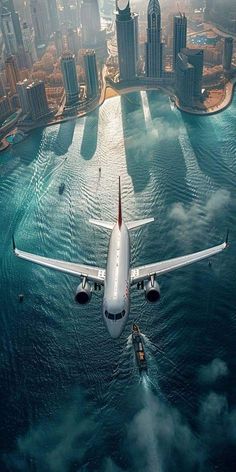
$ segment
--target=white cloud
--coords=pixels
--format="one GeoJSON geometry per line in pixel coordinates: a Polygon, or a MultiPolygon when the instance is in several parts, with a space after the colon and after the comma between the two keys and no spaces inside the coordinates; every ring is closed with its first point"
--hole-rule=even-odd
{"type": "Polygon", "coordinates": [[[220,359],[216,358],[210,364],[200,367],[198,377],[200,382],[208,384],[212,384],[213,383],[220,378],[228,375],[228,368],[224,361],[220,359]]]}

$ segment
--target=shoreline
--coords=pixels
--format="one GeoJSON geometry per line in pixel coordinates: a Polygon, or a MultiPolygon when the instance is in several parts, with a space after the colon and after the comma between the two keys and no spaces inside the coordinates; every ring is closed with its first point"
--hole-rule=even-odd
{"type": "Polygon", "coordinates": [[[208,116],[219,113],[223,111],[229,107],[232,102],[234,94],[234,90],[236,83],[236,77],[234,77],[234,78],[228,81],[225,87],[225,95],[223,101],[219,104],[212,107],[209,107],[204,110],[194,110],[196,109],[190,107],[186,107],[180,104],[178,99],[176,96],[174,101],[175,105],[179,111],[193,115],[204,116],[208,116]]]}
{"type": "MultiPolygon", "coordinates": [[[[208,116],[219,113],[229,107],[232,102],[234,95],[234,90],[236,83],[236,76],[234,78],[228,81],[225,88],[225,94],[224,99],[220,104],[213,107],[209,107],[205,110],[196,110],[193,108],[185,107],[180,104],[178,99],[171,91],[164,87],[144,84],[137,85],[118,89],[110,84],[105,84],[101,91],[100,97],[95,99],[94,102],[89,110],[82,110],[76,114],[47,122],[33,125],[27,129],[19,130],[28,133],[36,129],[49,127],[50,126],[59,125],[62,123],[84,117],[88,115],[103,104],[108,99],[134,92],[153,90],[159,90],[168,95],[178,110],[185,113],[198,116],[208,116]]],[[[19,143],[12,144],[5,139],[9,136],[12,135],[15,130],[7,132],[5,136],[1,139],[0,148],[1,153],[10,147],[19,143]]]]}

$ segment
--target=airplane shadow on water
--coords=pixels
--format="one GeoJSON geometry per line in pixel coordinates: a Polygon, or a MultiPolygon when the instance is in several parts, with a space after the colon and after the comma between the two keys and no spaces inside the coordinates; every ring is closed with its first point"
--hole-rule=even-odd
{"type": "Polygon", "coordinates": [[[97,145],[98,125],[99,117],[99,109],[96,109],[96,110],[85,118],[85,123],[82,142],[80,151],[81,155],[85,160],[89,160],[92,158],[96,151],[97,145]]]}
{"type": "Polygon", "coordinates": [[[127,170],[133,182],[134,192],[142,192],[148,184],[150,177],[148,158],[148,150],[147,146],[148,142],[148,134],[146,130],[145,118],[143,112],[141,96],[139,92],[121,96],[121,107],[125,150],[127,165],[127,170]]]}
{"type": "Polygon", "coordinates": [[[54,151],[57,156],[62,156],[67,153],[73,141],[74,132],[76,123],[76,119],[74,119],[60,124],[59,131],[55,142],[54,151]]]}

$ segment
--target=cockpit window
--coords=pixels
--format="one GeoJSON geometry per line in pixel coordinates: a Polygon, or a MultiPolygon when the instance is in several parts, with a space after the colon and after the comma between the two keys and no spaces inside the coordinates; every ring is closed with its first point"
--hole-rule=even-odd
{"type": "Polygon", "coordinates": [[[112,321],[119,320],[124,317],[126,313],[124,309],[121,313],[114,314],[110,313],[106,310],[105,312],[105,316],[109,319],[114,320],[112,321]]]}

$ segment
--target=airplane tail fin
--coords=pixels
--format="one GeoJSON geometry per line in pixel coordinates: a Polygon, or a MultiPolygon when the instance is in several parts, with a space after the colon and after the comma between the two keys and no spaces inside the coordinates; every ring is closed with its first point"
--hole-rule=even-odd
{"type": "Polygon", "coordinates": [[[129,230],[136,229],[140,227],[150,223],[154,221],[154,218],[149,218],[145,219],[139,220],[127,222],[126,225],[129,230]]]}

